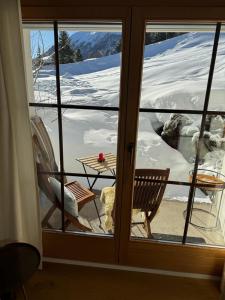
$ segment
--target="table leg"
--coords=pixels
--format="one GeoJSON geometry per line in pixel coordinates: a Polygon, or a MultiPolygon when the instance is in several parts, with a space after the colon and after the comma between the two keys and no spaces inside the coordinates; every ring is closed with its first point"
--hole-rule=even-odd
{"type": "MultiPolygon", "coordinates": [[[[99,218],[100,226],[100,228],[102,224],[99,212],[97,206],[95,199],[94,198],[94,203],[98,217],[99,218]]],[[[91,187],[90,185],[90,190],[92,190],[98,178],[99,177],[96,177],[92,183],[91,187]]],[[[100,172],[98,172],[97,176],[101,174],[100,173],[100,172]]]]}
{"type": "MultiPolygon", "coordinates": [[[[191,213],[189,221],[189,223],[195,227],[196,227],[203,230],[207,230],[211,231],[212,230],[216,230],[219,224],[219,214],[220,212],[222,199],[223,195],[223,191],[222,190],[221,195],[219,201],[219,205],[220,206],[216,207],[216,211],[215,215],[212,211],[213,202],[215,202],[216,192],[213,192],[213,193],[210,197],[212,204],[211,202],[211,206],[209,210],[198,208],[193,208],[194,201],[193,200],[192,206],[191,213]],[[195,211],[200,211],[207,214],[211,215],[214,219],[215,217],[215,225],[213,226],[201,226],[196,224],[191,221],[192,215],[192,213],[195,211]]],[[[186,209],[184,212],[184,216],[186,216],[186,209]]]]}
{"type": "Polygon", "coordinates": [[[219,224],[219,216],[222,202],[223,196],[223,189],[221,193],[220,199],[219,202],[220,200],[218,210],[217,212],[216,223],[215,227],[217,228],[219,224]]]}
{"type": "Polygon", "coordinates": [[[91,190],[91,186],[89,178],[85,167],[84,163],[82,163],[83,168],[86,175],[86,176],[90,190],[91,190]]]}
{"type": "Polygon", "coordinates": [[[97,215],[99,219],[100,227],[102,224],[99,212],[97,206],[95,199],[94,200],[93,199],[94,203],[96,209],[97,215]]]}
{"type": "MultiPolygon", "coordinates": [[[[112,174],[112,175],[116,177],[116,174],[114,169],[110,169],[110,171],[112,174]]],[[[113,186],[114,186],[116,182],[116,178],[112,185],[113,186]]]]}
{"type": "MultiPolygon", "coordinates": [[[[92,190],[94,185],[96,182],[98,178],[98,177],[96,177],[92,183],[91,185],[86,169],[84,164],[82,163],[83,168],[86,175],[87,181],[88,181],[89,189],[92,190]]],[[[95,199],[93,200],[94,202],[95,208],[97,213],[98,219],[99,217],[100,227],[102,223],[101,220],[99,212],[97,206],[95,199]]],[[[100,172],[98,172],[97,176],[100,174],[100,172]]]]}
{"type": "MultiPolygon", "coordinates": [[[[97,176],[92,183],[90,187],[90,190],[92,190],[94,185],[95,185],[96,182],[98,178],[97,176]]],[[[100,174],[100,172],[98,172],[97,175],[98,177],[100,174]]]]}

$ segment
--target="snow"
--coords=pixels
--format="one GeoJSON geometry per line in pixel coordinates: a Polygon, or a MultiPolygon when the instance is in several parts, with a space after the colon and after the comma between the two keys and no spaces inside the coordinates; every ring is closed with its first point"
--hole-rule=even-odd
{"type": "MultiPolygon", "coordinates": [[[[177,37],[151,45],[145,46],[141,100],[141,107],[203,110],[203,106],[211,57],[214,33],[188,33],[177,37]]],[[[60,65],[61,85],[61,97],[62,103],[103,106],[119,106],[119,101],[121,53],[100,58],[88,59],[82,62],[60,65]]],[[[102,152],[111,152],[116,154],[117,144],[118,112],[63,109],[63,132],[65,171],[70,172],[83,172],[82,167],[76,160],[76,158],[102,152]]],[[[189,181],[189,171],[193,169],[193,162],[182,155],[182,151],[178,151],[167,144],[155,131],[152,127],[153,122],[156,127],[168,121],[170,114],[141,113],[139,120],[138,143],[136,161],[136,168],[170,168],[170,180],[189,181]]],[[[209,106],[210,110],[224,110],[225,84],[225,36],[223,33],[219,46],[209,106]]],[[[35,87],[35,101],[45,103],[56,103],[55,70],[53,66],[47,65],[40,72],[35,87]]],[[[195,115],[188,116],[193,121],[182,128],[182,138],[180,142],[181,146],[191,153],[198,134],[201,116],[195,115]]],[[[42,110],[36,110],[46,123],[58,161],[57,112],[52,110],[47,113],[42,110]]],[[[187,201],[188,193],[184,194],[185,187],[168,185],[166,190],[165,197],[182,201],[187,201]]],[[[196,201],[201,202],[210,202],[200,191],[196,201]]],[[[96,187],[108,186],[111,182],[99,180],[96,187]]],[[[207,168],[212,167],[213,158],[208,155],[207,168]]],[[[95,35],[93,33],[86,36],[90,41],[94,41],[95,35]]],[[[219,119],[214,122],[216,131],[221,120],[219,119]]]]}

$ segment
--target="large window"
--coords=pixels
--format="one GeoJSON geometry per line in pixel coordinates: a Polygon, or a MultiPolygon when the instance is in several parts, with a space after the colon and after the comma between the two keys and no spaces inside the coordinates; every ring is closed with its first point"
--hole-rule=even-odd
{"type": "MultiPolygon", "coordinates": [[[[225,40],[224,27],[220,24],[189,24],[155,23],[147,22],[143,55],[141,91],[139,109],[139,116],[135,163],[135,175],[131,231],[130,235],[131,239],[207,245],[225,246],[225,192],[225,157],[225,40]]],[[[30,81],[29,100],[33,138],[38,174],[43,227],[56,229],[99,234],[113,234],[115,227],[115,200],[117,181],[116,167],[118,156],[118,134],[119,123],[122,117],[120,112],[120,87],[122,36],[122,26],[119,22],[85,23],[51,23],[24,24],[28,77],[30,81]]],[[[128,102],[127,115],[134,109],[128,102]]]]}

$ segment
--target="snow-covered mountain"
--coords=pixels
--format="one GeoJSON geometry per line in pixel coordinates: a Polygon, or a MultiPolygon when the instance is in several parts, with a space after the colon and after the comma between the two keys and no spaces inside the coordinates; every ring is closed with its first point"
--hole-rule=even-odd
{"type": "MultiPolygon", "coordinates": [[[[102,57],[114,54],[118,52],[117,48],[122,36],[120,32],[84,32],[80,31],[73,33],[70,37],[71,41],[75,49],[79,48],[84,59],[102,57]]],[[[47,62],[54,52],[54,45],[46,51],[44,55],[47,62]]]]}
{"type": "Polygon", "coordinates": [[[121,33],[113,32],[75,32],[74,34],[70,36],[71,40],[73,43],[75,48],[79,48],[81,51],[82,55],[85,59],[87,58],[100,57],[109,55],[117,53],[116,48],[121,38],[121,33]]]}

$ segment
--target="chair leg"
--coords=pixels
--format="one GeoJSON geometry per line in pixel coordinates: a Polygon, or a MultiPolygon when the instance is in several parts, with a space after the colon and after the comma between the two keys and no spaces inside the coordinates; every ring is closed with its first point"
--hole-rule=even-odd
{"type": "Polygon", "coordinates": [[[99,225],[101,229],[102,224],[101,219],[97,206],[95,199],[93,199],[95,207],[99,221],[100,225],[99,225]]]}
{"type": "Polygon", "coordinates": [[[64,228],[67,229],[67,228],[71,223],[71,221],[70,220],[65,218],[64,223],[64,228]]]}
{"type": "Polygon", "coordinates": [[[65,216],[64,225],[64,229],[66,230],[70,224],[72,224],[77,228],[84,232],[88,232],[86,231],[90,232],[92,231],[91,228],[87,227],[79,222],[80,221],[74,218],[73,220],[72,220],[66,217],[65,216]]]}
{"type": "Polygon", "coordinates": [[[92,232],[92,229],[88,227],[87,227],[79,222],[79,220],[74,218],[73,220],[70,219],[68,220],[70,225],[71,223],[77,228],[84,232],[92,232]]]}
{"type": "Polygon", "coordinates": [[[148,214],[146,211],[145,215],[145,219],[144,226],[147,231],[147,236],[149,239],[153,238],[153,236],[151,232],[150,222],[148,218],[148,214]]]}
{"type": "Polygon", "coordinates": [[[57,208],[56,205],[52,205],[46,214],[42,221],[42,228],[46,227],[47,225],[47,228],[49,223],[48,222],[55,210],[57,208]]]}

